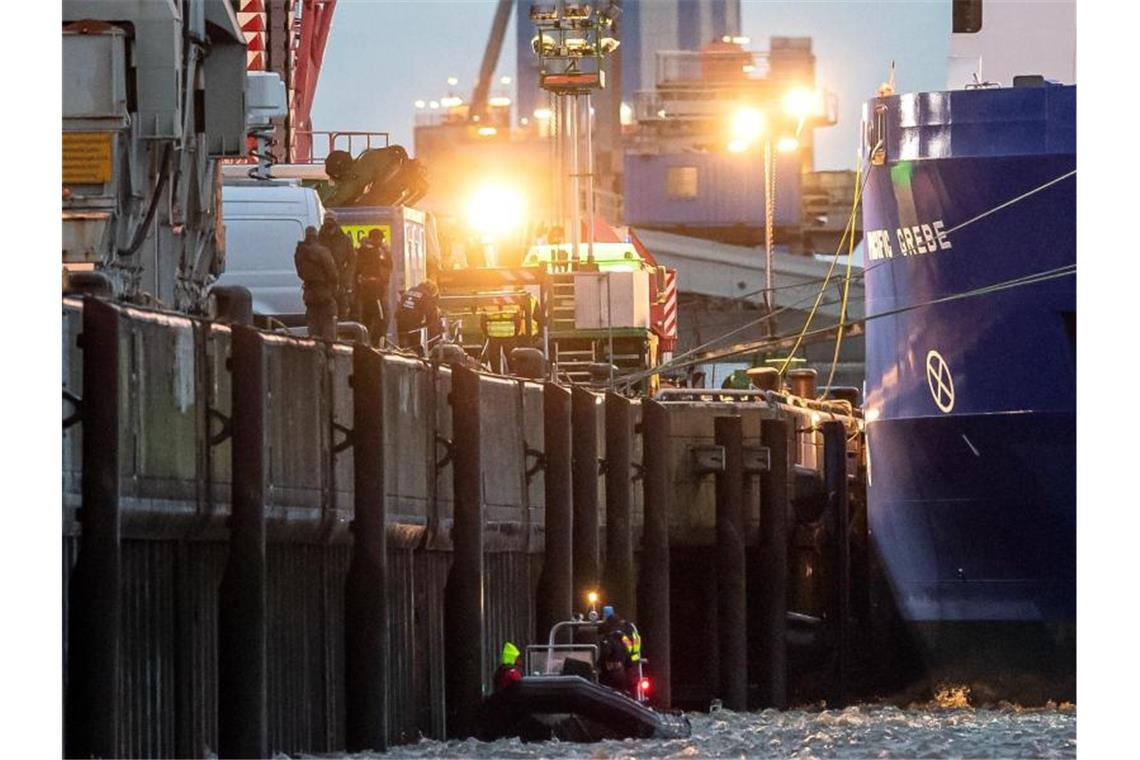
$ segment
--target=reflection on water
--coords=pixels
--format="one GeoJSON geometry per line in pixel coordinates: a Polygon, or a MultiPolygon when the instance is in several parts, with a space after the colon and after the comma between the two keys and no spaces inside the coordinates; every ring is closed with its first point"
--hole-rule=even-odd
{"type": "Polygon", "coordinates": [[[735,713],[690,714],[694,734],[690,739],[662,741],[648,740],[609,741],[596,744],[522,743],[515,739],[484,743],[473,740],[444,742],[428,741],[394,748],[386,757],[447,758],[589,758],[593,760],[628,758],[765,757],[921,758],[964,757],[1007,758],[1071,758],[1076,756],[1076,711],[1070,704],[1030,710],[1006,705],[996,709],[948,708],[934,705],[904,709],[888,706],[861,706],[838,710],[793,710],[785,712],[735,713]]]}

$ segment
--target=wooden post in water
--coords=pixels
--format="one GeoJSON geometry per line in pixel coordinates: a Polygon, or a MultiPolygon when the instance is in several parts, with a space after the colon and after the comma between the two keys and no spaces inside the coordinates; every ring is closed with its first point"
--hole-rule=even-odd
{"type": "Polygon", "coordinates": [[[263,757],[268,755],[266,597],[264,424],[265,385],[264,346],[260,333],[251,327],[233,326],[231,342],[232,426],[232,486],[229,551],[219,593],[218,651],[218,750],[220,757],[263,757]]]}
{"type": "Polygon", "coordinates": [[[724,448],[724,468],[716,476],[717,639],[718,645],[719,694],[725,708],[741,712],[747,708],[747,621],[745,577],[745,546],[743,522],[743,433],[742,418],[738,416],[717,416],[714,421],[715,443],[724,448]]]}
{"type": "Polygon", "coordinates": [[[821,427],[824,441],[824,477],[827,500],[826,524],[828,537],[829,575],[828,618],[836,653],[835,673],[828,702],[828,707],[843,707],[847,700],[847,680],[849,656],[850,620],[850,563],[848,495],[846,452],[846,425],[840,420],[830,420],[822,423],[821,427]]]}
{"type": "Polygon", "coordinates": [[[757,637],[762,658],[760,665],[760,708],[786,709],[787,703],[787,651],[786,630],[788,563],[788,422],[782,419],[764,419],[761,424],[761,444],[769,450],[769,468],[760,478],[761,505],[759,531],[759,588],[761,612],[757,637]]]}
{"type": "Polygon", "coordinates": [[[359,343],[353,347],[353,404],[354,516],[351,528],[353,539],[352,554],[345,586],[345,631],[346,747],[349,752],[385,751],[387,747],[389,628],[387,614],[388,567],[385,520],[383,435],[384,431],[383,355],[359,343]]]}
{"type": "Polygon", "coordinates": [[[670,568],[669,520],[674,498],[671,452],[671,426],[668,412],[660,402],[645,400],[642,404],[642,413],[644,521],[638,591],[638,622],[643,641],[643,652],[655,677],[651,698],[656,705],[664,709],[671,709],[670,568]]]}
{"type": "Polygon", "coordinates": [[[574,610],[581,609],[588,591],[597,589],[600,577],[599,567],[600,563],[598,499],[598,453],[596,395],[584,389],[575,386],[572,390],[573,496],[573,546],[574,610]]]}
{"type": "Polygon", "coordinates": [[[634,595],[634,572],[631,503],[631,461],[632,411],[630,401],[619,394],[607,392],[605,398],[606,465],[605,484],[607,521],[606,528],[606,556],[603,589],[605,602],[613,606],[620,616],[628,620],[637,620],[634,595]]]}
{"type": "Polygon", "coordinates": [[[543,567],[536,600],[536,615],[539,641],[544,641],[555,623],[569,619],[574,612],[573,583],[573,506],[571,492],[572,475],[571,418],[571,394],[569,390],[550,381],[544,386],[545,540],[543,567]]]}
{"type": "Polygon", "coordinates": [[[65,711],[65,753],[67,757],[116,756],[123,754],[118,746],[120,613],[121,525],[119,502],[119,472],[120,310],[95,298],[84,298],[82,343],[83,361],[82,441],[82,504],[78,517],[82,530],[76,564],[72,572],[69,598],[68,675],[65,711]]]}
{"type": "Polygon", "coordinates": [[[480,417],[480,375],[471,370],[453,363],[451,393],[453,449],[454,518],[452,531],[453,559],[445,590],[444,626],[445,644],[445,710],[447,735],[452,738],[466,738],[474,734],[476,717],[483,697],[485,619],[484,596],[483,520],[480,417]]]}

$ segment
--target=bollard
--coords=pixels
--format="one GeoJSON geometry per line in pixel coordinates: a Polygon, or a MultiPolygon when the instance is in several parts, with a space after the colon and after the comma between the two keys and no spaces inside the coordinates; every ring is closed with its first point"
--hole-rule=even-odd
{"type": "Polygon", "coordinates": [[[72,572],[69,606],[68,686],[65,720],[65,753],[67,757],[116,756],[123,754],[118,745],[119,703],[119,673],[121,537],[119,499],[119,391],[120,314],[117,309],[92,297],[85,297],[83,307],[82,348],[83,352],[82,463],[82,506],[78,514],[82,528],[76,565],[72,572]]]}
{"type": "Polygon", "coordinates": [[[849,523],[846,454],[846,426],[842,421],[830,420],[822,423],[821,427],[824,441],[824,477],[827,502],[826,522],[829,543],[828,558],[830,595],[828,606],[828,617],[836,653],[834,677],[828,701],[828,708],[845,706],[847,699],[847,680],[849,653],[850,589],[849,523]]]}
{"type": "Polygon", "coordinates": [[[572,456],[573,494],[573,551],[574,605],[582,604],[587,592],[597,589],[599,578],[599,522],[597,489],[598,475],[598,459],[596,398],[593,393],[575,386],[572,390],[572,434],[573,452],[572,456]]]}
{"type": "Polygon", "coordinates": [[[353,539],[352,554],[345,584],[345,673],[346,749],[350,752],[387,750],[387,706],[389,639],[387,608],[388,569],[385,522],[383,432],[383,355],[359,343],[353,349],[353,406],[354,516],[351,528],[353,539]]]}
{"type": "Polygon", "coordinates": [[[795,395],[802,398],[814,399],[816,392],[817,373],[815,369],[809,368],[802,368],[789,371],[786,375],[791,392],[795,395]]]}
{"type": "Polygon", "coordinates": [[[743,434],[742,417],[726,416],[714,419],[715,443],[724,447],[724,469],[717,473],[716,482],[717,624],[719,694],[726,709],[741,711],[747,709],[747,650],[745,568],[745,546],[743,524],[743,434]]]}
{"type": "Polygon", "coordinates": [[[637,603],[645,656],[655,677],[654,702],[663,709],[671,709],[670,604],[670,583],[669,520],[674,495],[670,440],[671,426],[666,408],[658,402],[645,400],[642,407],[644,521],[637,603]]]}
{"type": "Polygon", "coordinates": [[[606,557],[603,584],[605,600],[615,608],[622,617],[628,620],[636,620],[634,592],[634,572],[631,503],[631,458],[632,412],[630,400],[618,394],[608,391],[605,396],[605,427],[606,445],[605,491],[607,520],[606,527],[606,557]]]}
{"type": "Polygon", "coordinates": [[[264,413],[265,393],[264,346],[258,330],[235,325],[232,329],[230,365],[232,389],[232,510],[229,522],[229,551],[219,591],[218,654],[218,754],[222,757],[263,757],[268,755],[266,656],[266,587],[264,413]]]}
{"type": "Polygon", "coordinates": [[[573,579],[573,514],[571,496],[571,392],[551,381],[544,384],[545,516],[545,542],[543,568],[536,600],[536,612],[539,640],[543,641],[550,630],[556,623],[570,618],[574,612],[573,579]]]}
{"type": "Polygon", "coordinates": [[[216,321],[225,324],[249,326],[253,324],[253,315],[252,296],[250,291],[247,287],[235,285],[230,286],[216,285],[210,289],[209,296],[216,321]]]}
{"type": "Polygon", "coordinates": [[[446,734],[451,738],[466,738],[474,734],[476,717],[483,697],[483,672],[485,624],[484,597],[483,520],[480,421],[480,374],[457,365],[452,365],[451,405],[452,409],[454,517],[452,530],[453,560],[446,582],[444,606],[446,734]]]}
{"type": "Polygon", "coordinates": [[[759,693],[761,708],[785,709],[787,705],[787,636],[786,631],[788,560],[788,423],[782,419],[764,419],[761,424],[761,444],[769,450],[769,469],[760,476],[759,572],[760,618],[755,650],[760,658],[759,669],[760,676],[759,693]]]}

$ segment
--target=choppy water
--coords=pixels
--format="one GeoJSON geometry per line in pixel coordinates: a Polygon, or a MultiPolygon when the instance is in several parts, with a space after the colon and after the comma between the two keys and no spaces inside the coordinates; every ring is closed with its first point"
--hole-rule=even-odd
{"type": "Polygon", "coordinates": [[[1076,711],[1072,707],[1029,709],[1014,707],[987,709],[930,707],[905,709],[889,706],[860,706],[839,710],[793,710],[784,712],[736,713],[722,711],[710,714],[690,714],[693,736],[683,740],[640,740],[610,741],[594,744],[543,743],[525,744],[515,739],[484,743],[473,740],[444,742],[427,740],[394,748],[387,755],[371,757],[429,758],[588,758],[595,760],[638,758],[762,757],[921,758],[1069,758],[1076,756],[1076,711]]]}

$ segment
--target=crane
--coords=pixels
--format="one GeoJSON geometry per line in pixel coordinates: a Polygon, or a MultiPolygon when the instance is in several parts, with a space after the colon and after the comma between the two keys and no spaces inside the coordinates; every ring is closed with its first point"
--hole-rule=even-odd
{"type": "Polygon", "coordinates": [[[247,71],[270,71],[278,73],[287,86],[289,110],[275,153],[278,159],[290,162],[307,162],[312,154],[311,113],[337,0],[242,0],[237,15],[247,46],[247,71]]]}
{"type": "Polygon", "coordinates": [[[491,82],[501,51],[502,46],[510,19],[511,11],[514,4],[513,0],[499,0],[474,91],[468,114],[470,120],[478,122],[485,114],[491,82]]]}

